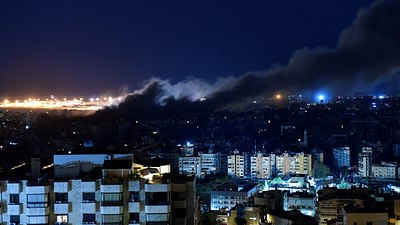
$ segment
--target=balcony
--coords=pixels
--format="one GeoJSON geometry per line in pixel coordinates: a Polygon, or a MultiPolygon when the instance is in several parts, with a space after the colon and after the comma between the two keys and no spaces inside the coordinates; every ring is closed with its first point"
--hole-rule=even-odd
{"type": "Polygon", "coordinates": [[[70,204],[67,202],[55,202],[54,207],[54,213],[57,214],[68,214],[70,211],[70,204]]]}
{"type": "Polygon", "coordinates": [[[69,183],[67,182],[55,182],[53,183],[54,187],[54,192],[59,193],[67,193],[69,190],[69,183]]]}
{"type": "Polygon", "coordinates": [[[22,212],[22,204],[18,204],[20,203],[16,204],[8,204],[8,213],[11,215],[20,215],[22,212]]]}
{"type": "Polygon", "coordinates": [[[81,186],[82,193],[83,192],[95,192],[96,190],[96,182],[94,181],[82,181],[81,186]]]}
{"type": "MultiPolygon", "coordinates": [[[[157,214],[146,214],[146,221],[148,222],[168,222],[169,220],[169,214],[159,213],[155,213],[157,214]]],[[[162,224],[164,223],[160,223],[162,224]]]]}
{"type": "Polygon", "coordinates": [[[121,184],[102,184],[100,188],[102,193],[118,193],[123,192],[123,185],[121,184]]]}
{"type": "Polygon", "coordinates": [[[101,215],[102,214],[122,214],[123,212],[123,207],[122,205],[114,206],[106,206],[102,205],[100,208],[101,215]]]}
{"type": "Polygon", "coordinates": [[[45,207],[47,208],[26,208],[26,212],[27,216],[36,216],[45,215],[49,215],[49,207],[45,207]]]}
{"type": "Polygon", "coordinates": [[[49,193],[49,188],[48,184],[41,183],[37,182],[28,182],[28,185],[26,187],[26,194],[45,194],[49,193]]]}
{"type": "Polygon", "coordinates": [[[96,213],[97,209],[96,211],[96,202],[82,202],[81,205],[81,209],[82,213],[96,213]]]}
{"type": "Polygon", "coordinates": [[[140,191],[140,181],[138,180],[134,181],[129,181],[128,184],[128,191],[133,191],[135,192],[140,191]]]}
{"type": "Polygon", "coordinates": [[[160,184],[155,183],[151,184],[145,184],[145,191],[148,192],[166,192],[170,191],[170,184],[160,184]]]}
{"type": "Polygon", "coordinates": [[[17,183],[9,183],[7,184],[8,192],[11,194],[19,194],[21,191],[21,186],[19,182],[15,182],[17,183]]]}
{"type": "Polygon", "coordinates": [[[49,224],[49,220],[48,216],[39,216],[29,217],[29,215],[26,219],[28,225],[31,225],[36,224],[34,225],[43,224],[49,224]]]}
{"type": "Polygon", "coordinates": [[[129,202],[128,205],[128,209],[130,213],[139,213],[140,211],[140,202],[129,202]]]}
{"type": "Polygon", "coordinates": [[[145,213],[170,213],[171,209],[170,205],[146,205],[145,208],[145,213]]]}

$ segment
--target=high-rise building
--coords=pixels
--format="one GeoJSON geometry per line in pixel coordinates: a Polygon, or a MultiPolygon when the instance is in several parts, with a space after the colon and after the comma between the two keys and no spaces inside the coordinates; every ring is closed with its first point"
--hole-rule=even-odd
{"type": "Polygon", "coordinates": [[[198,154],[200,158],[201,171],[201,175],[209,174],[213,174],[220,173],[221,171],[221,160],[220,153],[213,153],[212,149],[211,151],[210,149],[208,153],[199,152],[198,154]]]}
{"type": "Polygon", "coordinates": [[[102,153],[92,155],[54,155],[54,179],[47,179],[43,176],[36,180],[26,178],[0,181],[2,207],[1,220],[4,224],[67,224],[134,225],[155,224],[159,225],[176,224],[197,224],[197,200],[195,190],[195,177],[179,176],[171,176],[169,163],[156,159],[140,163],[133,163],[132,155],[126,154],[107,155],[102,153]]]}
{"type": "Polygon", "coordinates": [[[373,151],[372,153],[372,148],[368,147],[363,147],[362,150],[362,152],[358,154],[358,165],[359,175],[362,177],[369,177],[371,176],[372,164],[372,157],[373,151]]]}
{"type": "Polygon", "coordinates": [[[274,154],[268,155],[258,152],[260,153],[257,153],[251,157],[251,178],[256,179],[263,179],[272,177],[274,175],[275,161],[275,156],[274,154]]]}
{"type": "Polygon", "coordinates": [[[286,152],[284,153],[276,156],[276,163],[277,173],[278,175],[291,174],[305,174],[311,176],[312,174],[312,156],[309,154],[304,154],[304,152],[298,153],[294,153],[290,154],[286,152]]]}
{"type": "Polygon", "coordinates": [[[190,175],[194,175],[198,177],[201,176],[201,170],[202,164],[201,166],[201,161],[200,157],[194,156],[180,156],[179,159],[179,165],[178,163],[179,169],[179,173],[181,174],[190,175]]]}
{"type": "Polygon", "coordinates": [[[227,158],[228,164],[228,175],[237,177],[238,178],[244,178],[245,174],[245,157],[242,153],[241,155],[238,150],[233,151],[233,155],[229,155],[227,158]]]}
{"type": "Polygon", "coordinates": [[[342,147],[338,148],[334,148],[333,151],[334,164],[337,169],[338,169],[351,166],[350,165],[350,151],[349,147],[342,147]]]}

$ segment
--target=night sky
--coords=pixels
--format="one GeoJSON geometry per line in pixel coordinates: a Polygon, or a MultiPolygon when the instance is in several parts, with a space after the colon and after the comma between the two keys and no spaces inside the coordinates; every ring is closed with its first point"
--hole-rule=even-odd
{"type": "Polygon", "coordinates": [[[362,7],[370,5],[372,1],[357,0],[325,1],[316,0],[310,1],[287,0],[271,1],[238,1],[224,0],[184,1],[14,1],[0,1],[0,97],[25,96],[61,96],[96,95],[109,91],[116,91],[125,85],[134,90],[142,87],[146,81],[153,77],[168,79],[173,84],[186,79],[198,78],[213,83],[218,77],[239,76],[251,71],[264,71],[277,64],[286,65],[294,52],[305,47],[313,48],[320,47],[334,48],[343,29],[351,25],[362,7]]]}

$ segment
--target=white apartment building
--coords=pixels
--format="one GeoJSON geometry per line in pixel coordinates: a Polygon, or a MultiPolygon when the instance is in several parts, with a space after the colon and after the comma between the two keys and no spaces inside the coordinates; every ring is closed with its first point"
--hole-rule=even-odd
{"type": "Polygon", "coordinates": [[[372,148],[370,147],[363,147],[362,150],[362,152],[358,154],[358,165],[359,175],[362,177],[370,177],[372,172],[372,153],[373,155],[372,148]]]}
{"type": "Polygon", "coordinates": [[[196,156],[180,156],[178,165],[179,167],[179,173],[182,174],[190,175],[194,175],[198,177],[201,176],[202,167],[201,158],[196,156]]]}
{"type": "Polygon", "coordinates": [[[372,165],[372,170],[371,177],[379,179],[396,179],[397,162],[388,163],[386,162],[381,162],[380,165],[372,165]]]}
{"type": "Polygon", "coordinates": [[[254,194],[258,192],[258,185],[248,184],[244,186],[232,185],[223,185],[211,191],[211,210],[216,210],[225,209],[229,210],[234,207],[238,204],[246,205],[249,197],[253,196],[254,194]]]}
{"type": "Polygon", "coordinates": [[[237,177],[238,178],[244,178],[245,174],[245,157],[242,153],[241,155],[238,150],[233,151],[233,155],[229,155],[227,158],[228,164],[228,172],[227,170],[228,175],[237,177]]]}
{"type": "Polygon", "coordinates": [[[221,170],[221,160],[220,153],[213,153],[212,149],[211,151],[210,149],[208,153],[199,152],[198,154],[200,158],[201,172],[201,174],[202,176],[208,174],[215,174],[220,172],[221,170]]]}
{"type": "Polygon", "coordinates": [[[170,175],[170,164],[155,160],[140,164],[132,162],[132,155],[115,155],[98,154],[94,155],[60,155],[54,156],[54,172],[57,176],[53,179],[43,179],[39,182],[26,179],[0,181],[1,196],[1,224],[64,224],[133,225],[145,225],[155,224],[160,225],[174,224],[193,225],[197,223],[196,210],[195,178],[184,178],[170,175]],[[96,175],[96,171],[101,172],[96,175]]]}
{"type": "Polygon", "coordinates": [[[298,210],[300,210],[302,214],[314,217],[315,216],[315,212],[316,196],[313,194],[306,193],[302,192],[290,193],[285,192],[284,199],[284,205],[283,207],[285,211],[298,210]]]}

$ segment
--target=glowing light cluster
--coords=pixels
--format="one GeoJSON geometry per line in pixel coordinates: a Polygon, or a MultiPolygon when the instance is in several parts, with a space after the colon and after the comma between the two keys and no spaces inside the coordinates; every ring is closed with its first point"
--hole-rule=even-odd
{"type": "Polygon", "coordinates": [[[41,99],[40,98],[16,99],[12,100],[8,99],[4,99],[0,104],[0,108],[15,108],[38,109],[63,110],[73,110],[90,111],[94,111],[99,110],[105,107],[115,105],[120,103],[124,99],[120,97],[112,98],[114,97],[96,98],[87,98],[89,99],[81,98],[76,98],[70,99],[66,98],[58,99],[52,95],[51,98],[41,99]]]}

